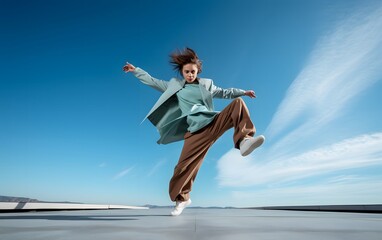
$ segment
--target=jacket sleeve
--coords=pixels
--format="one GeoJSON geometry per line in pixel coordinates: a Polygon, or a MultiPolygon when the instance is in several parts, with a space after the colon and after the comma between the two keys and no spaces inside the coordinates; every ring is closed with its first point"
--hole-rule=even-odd
{"type": "Polygon", "coordinates": [[[233,88],[223,89],[214,85],[212,81],[211,82],[211,92],[213,97],[215,98],[219,98],[230,99],[242,96],[245,94],[245,91],[241,89],[233,88]]]}
{"type": "Polygon", "coordinates": [[[133,72],[132,72],[134,75],[136,77],[143,83],[161,92],[165,92],[168,87],[168,82],[154,78],[147,73],[147,72],[142,69],[138,67],[137,66],[133,72]]]}

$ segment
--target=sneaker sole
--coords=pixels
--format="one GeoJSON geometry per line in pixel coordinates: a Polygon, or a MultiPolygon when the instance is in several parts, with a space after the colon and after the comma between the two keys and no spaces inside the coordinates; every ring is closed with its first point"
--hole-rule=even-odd
{"type": "Polygon", "coordinates": [[[260,135],[258,139],[249,149],[248,147],[248,150],[240,154],[243,156],[246,156],[250,154],[251,152],[257,148],[262,145],[265,140],[265,137],[264,136],[260,137],[260,135]]]}

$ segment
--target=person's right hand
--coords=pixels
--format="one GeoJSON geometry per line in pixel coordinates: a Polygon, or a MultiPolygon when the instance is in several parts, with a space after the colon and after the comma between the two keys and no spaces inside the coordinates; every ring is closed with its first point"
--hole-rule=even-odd
{"type": "Polygon", "coordinates": [[[130,72],[131,72],[135,70],[135,67],[131,64],[127,62],[126,61],[126,65],[123,66],[123,71],[127,73],[130,72]]]}

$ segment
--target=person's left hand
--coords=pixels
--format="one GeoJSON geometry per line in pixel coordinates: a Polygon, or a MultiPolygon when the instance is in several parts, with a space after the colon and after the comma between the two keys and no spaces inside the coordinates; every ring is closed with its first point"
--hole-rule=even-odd
{"type": "Polygon", "coordinates": [[[249,96],[251,98],[256,98],[255,92],[252,90],[248,90],[246,91],[245,91],[244,95],[247,96],[249,96]]]}

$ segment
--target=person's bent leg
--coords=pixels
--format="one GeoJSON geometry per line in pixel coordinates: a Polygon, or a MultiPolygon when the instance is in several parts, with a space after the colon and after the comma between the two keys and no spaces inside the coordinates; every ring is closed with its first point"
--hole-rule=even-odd
{"type": "Polygon", "coordinates": [[[225,108],[218,114],[214,120],[212,129],[210,133],[216,135],[216,138],[220,137],[223,133],[233,127],[234,129],[234,134],[233,139],[235,148],[239,148],[240,141],[247,137],[251,137],[255,135],[256,129],[253,123],[250,118],[250,114],[246,105],[242,98],[236,98],[225,108]]]}
{"type": "Polygon", "coordinates": [[[235,148],[240,149],[241,156],[246,156],[258,147],[261,146],[265,139],[262,135],[255,137],[253,137],[256,131],[255,127],[252,121],[251,121],[249,112],[247,107],[244,101],[240,98],[236,98],[221,112],[218,115],[215,119],[212,125],[213,127],[211,131],[217,139],[221,135],[227,130],[233,127],[234,129],[234,134],[233,139],[235,148]]]}

